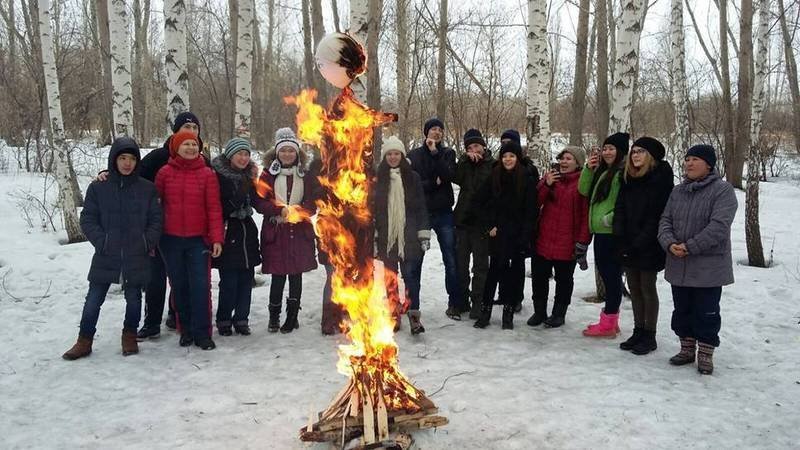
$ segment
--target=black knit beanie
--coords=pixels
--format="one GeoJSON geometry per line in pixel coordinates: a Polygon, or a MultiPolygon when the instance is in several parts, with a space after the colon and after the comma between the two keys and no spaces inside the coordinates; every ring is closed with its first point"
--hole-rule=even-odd
{"type": "Polygon", "coordinates": [[[713,169],[716,167],[717,158],[715,153],[715,149],[711,145],[703,144],[700,144],[690,147],[686,154],[686,157],[693,156],[702,159],[713,169]]]}
{"type": "Polygon", "coordinates": [[[193,123],[197,125],[199,132],[200,126],[200,122],[197,116],[190,112],[186,111],[179,114],[176,118],[173,125],[172,129],[173,133],[177,133],[184,124],[189,123],[193,123]]]}
{"type": "Polygon", "coordinates": [[[473,143],[477,143],[485,147],[486,147],[486,143],[480,131],[476,129],[470,129],[465,132],[464,138],[464,147],[466,148],[473,143]]]}
{"type": "Polygon", "coordinates": [[[617,149],[618,153],[618,160],[628,154],[629,148],[630,134],[622,132],[618,132],[611,135],[604,140],[603,145],[604,146],[608,144],[613,145],[617,149]]]}
{"type": "Polygon", "coordinates": [[[429,130],[435,126],[442,128],[440,129],[444,129],[444,124],[440,119],[436,118],[432,118],[425,122],[424,127],[424,136],[427,137],[429,130]]]}
{"type": "Polygon", "coordinates": [[[661,142],[654,138],[648,137],[641,137],[633,143],[633,147],[640,147],[646,150],[657,162],[663,159],[665,155],[665,148],[661,142]]]}

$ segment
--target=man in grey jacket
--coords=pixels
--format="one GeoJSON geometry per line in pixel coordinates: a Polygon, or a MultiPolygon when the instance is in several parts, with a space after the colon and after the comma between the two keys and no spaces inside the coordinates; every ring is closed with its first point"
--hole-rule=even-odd
{"type": "Polygon", "coordinates": [[[672,365],[683,365],[693,363],[697,352],[698,372],[710,375],[713,371],[712,355],[715,347],[719,346],[719,332],[721,324],[720,303],[722,286],[734,283],[731,250],[731,227],[738,205],[733,187],[721,178],[715,170],[716,158],[714,148],[708,145],[695,145],[687,151],[684,164],[685,176],[684,181],[673,189],[660,221],[658,237],[660,244],[667,252],[665,278],[672,286],[674,309],[672,317],[672,329],[680,339],[681,351],[670,359],[672,365]]]}

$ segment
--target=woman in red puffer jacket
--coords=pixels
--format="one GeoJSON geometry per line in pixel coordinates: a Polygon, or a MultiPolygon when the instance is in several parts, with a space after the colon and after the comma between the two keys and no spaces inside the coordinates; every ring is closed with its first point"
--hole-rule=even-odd
{"type": "Polygon", "coordinates": [[[534,313],[526,323],[532,327],[544,323],[547,328],[555,328],[563,325],[566,312],[571,299],[574,285],[573,276],[576,264],[580,263],[582,270],[586,270],[586,252],[590,238],[588,226],[588,199],[578,193],[579,168],[584,164],[584,154],[580,148],[569,146],[557,155],[558,167],[546,173],[537,186],[537,201],[540,206],[538,237],[536,245],[533,264],[533,291],[534,313]],[[555,271],[556,291],[552,314],[547,317],[547,301],[549,293],[549,278],[555,271]]]}
{"type": "Polygon", "coordinates": [[[175,299],[181,346],[190,346],[193,342],[204,350],[216,348],[211,335],[210,256],[216,258],[221,254],[224,240],[219,187],[216,175],[205,163],[201,155],[197,136],[186,130],[173,135],[170,144],[170,156],[168,164],[160,169],[156,177],[155,183],[161,197],[164,219],[163,233],[160,243],[160,249],[165,261],[175,299]]]}

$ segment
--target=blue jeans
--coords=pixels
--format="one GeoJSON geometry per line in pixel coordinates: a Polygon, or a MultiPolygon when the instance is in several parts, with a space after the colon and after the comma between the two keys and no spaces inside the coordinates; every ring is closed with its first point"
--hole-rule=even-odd
{"type": "Polygon", "coordinates": [[[400,304],[399,287],[397,280],[398,266],[402,276],[406,290],[406,294],[410,302],[409,310],[419,311],[420,303],[419,295],[421,286],[419,267],[421,267],[421,261],[400,261],[387,258],[384,262],[384,278],[387,294],[390,300],[390,304],[394,306],[400,304]]]}
{"type": "Polygon", "coordinates": [[[604,310],[606,314],[617,314],[622,300],[622,268],[615,258],[615,248],[614,239],[611,234],[594,234],[594,253],[596,265],[606,289],[606,297],[604,310]]]}
{"type": "MultiPolygon", "coordinates": [[[[90,282],[88,293],[87,293],[80,323],[80,336],[91,338],[94,336],[101,308],[105,300],[110,284],[106,283],[98,283],[90,282]]],[[[140,286],[123,286],[126,303],[125,315],[123,325],[124,329],[136,330],[138,328],[141,316],[141,307],[142,291],[140,286]]]]}
{"type": "Polygon", "coordinates": [[[176,309],[178,326],[182,333],[190,333],[195,339],[211,336],[210,262],[210,253],[204,242],[202,237],[190,237],[186,238],[168,235],[162,235],[160,242],[160,249],[164,258],[174,297],[176,309]]]}
{"type": "Polygon", "coordinates": [[[217,312],[216,316],[217,326],[231,326],[231,319],[234,325],[247,325],[249,320],[249,315],[251,306],[252,292],[252,285],[254,273],[254,268],[244,269],[229,269],[219,268],[220,280],[218,284],[219,290],[219,298],[217,312]]]}
{"type": "MultiPolygon", "coordinates": [[[[460,310],[464,307],[463,293],[459,286],[456,256],[456,242],[454,220],[453,212],[449,210],[431,212],[429,215],[430,224],[437,237],[439,244],[443,262],[445,267],[445,286],[448,296],[448,307],[457,308],[460,310]]],[[[417,273],[421,275],[424,256],[417,262],[417,273]]]]}
{"type": "Polygon", "coordinates": [[[698,341],[716,347],[720,346],[719,333],[721,326],[720,303],[722,288],[718,287],[701,288],[697,287],[684,287],[672,285],[674,308],[672,315],[671,327],[678,337],[693,337],[698,341]]]}

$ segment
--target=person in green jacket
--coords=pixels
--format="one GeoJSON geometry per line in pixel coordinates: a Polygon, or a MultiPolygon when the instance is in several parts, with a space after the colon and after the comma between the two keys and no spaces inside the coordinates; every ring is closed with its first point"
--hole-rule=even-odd
{"type": "Polygon", "coordinates": [[[630,134],[619,132],[606,138],[600,151],[593,152],[583,169],[579,181],[579,192],[589,199],[589,229],[594,237],[594,252],[596,265],[606,289],[605,307],[601,311],[599,323],[589,325],[583,332],[583,336],[615,338],[619,331],[618,323],[619,317],[619,309],[622,297],[622,268],[615,256],[613,232],[613,222],[616,199],[620,189],[624,161],[629,149],[630,134]]]}

